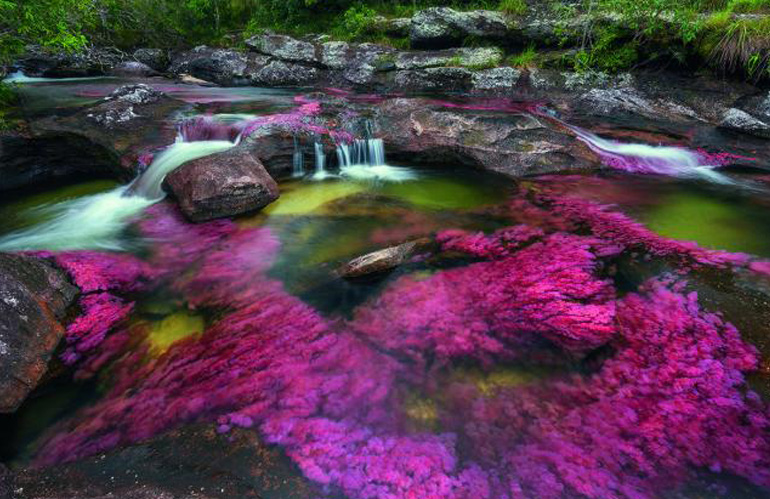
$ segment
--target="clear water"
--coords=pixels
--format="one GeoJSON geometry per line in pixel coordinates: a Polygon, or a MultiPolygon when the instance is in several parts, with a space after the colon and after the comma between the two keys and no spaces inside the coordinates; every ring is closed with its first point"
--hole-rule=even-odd
{"type": "MultiPolygon", "coordinates": [[[[390,291],[410,282],[402,291],[411,301],[377,324],[382,337],[355,332],[383,364],[355,364],[355,354],[339,356],[340,366],[324,366],[328,383],[321,383],[331,396],[348,382],[356,402],[346,409],[356,414],[335,414],[339,421],[361,423],[356,412],[384,387],[374,382],[356,386],[356,370],[374,371],[396,363],[400,370],[392,381],[392,405],[383,404],[387,417],[380,412],[369,415],[366,428],[382,428],[403,439],[393,452],[401,460],[416,438],[457,435],[457,466],[478,461],[483,469],[492,469],[501,458],[494,451],[496,440],[510,443],[511,448],[519,448],[518,435],[507,426],[516,423],[529,431],[530,423],[551,416],[566,401],[558,398],[548,407],[494,406],[510,394],[533,390],[546,400],[554,388],[549,382],[573,383],[576,391],[563,399],[582,399],[581,384],[597,372],[622,344],[603,345],[585,356],[544,361],[538,356],[544,352],[535,348],[532,358],[496,358],[486,363],[467,356],[444,364],[431,356],[424,363],[387,343],[413,311],[443,296],[445,311],[424,324],[426,333],[434,324],[462,337],[467,330],[452,330],[452,305],[463,300],[464,290],[452,288],[451,271],[481,259],[447,253],[434,258],[416,259],[388,273],[364,279],[340,279],[336,273],[342,264],[363,254],[448,230],[489,234],[520,222],[534,225],[544,222],[520,204],[512,209],[510,203],[535,198],[544,192],[610,205],[653,231],[675,241],[695,241],[700,247],[770,258],[770,198],[763,188],[744,188],[745,185],[762,185],[762,178],[746,174],[723,174],[728,183],[698,176],[636,175],[624,172],[530,178],[518,183],[490,172],[473,171],[451,164],[429,170],[414,165],[387,165],[379,150],[367,153],[370,159],[339,161],[360,173],[338,175],[321,162],[309,176],[280,180],[281,198],[258,214],[236,218],[237,231],[269,230],[277,248],[273,259],[268,248],[208,247],[149,293],[131,296],[136,308],[128,320],[129,341],[121,352],[140,354],[139,370],[163,369],[165,360],[205,341],[227,313],[182,291],[187,281],[211,271],[210,288],[233,286],[226,298],[258,302],[261,292],[270,293],[265,314],[287,300],[299,300],[331,325],[328,346],[312,352],[313,344],[299,344],[299,357],[312,365],[318,355],[334,349],[337,339],[350,334],[346,328],[362,310],[374,307],[390,291]],[[248,272],[264,263],[267,277],[256,275],[253,282],[215,266],[202,270],[201,262],[218,255],[218,265],[248,272]],[[466,427],[453,414],[458,398],[475,396],[474,410],[463,415],[473,420],[466,427]],[[436,282],[436,287],[417,294],[420,282],[436,282]],[[492,426],[472,426],[500,415],[492,426]],[[323,172],[323,181],[314,181],[314,175],[323,172]]],[[[139,226],[132,221],[162,196],[159,181],[175,164],[227,148],[229,143],[178,143],[156,158],[154,173],[135,183],[126,197],[125,187],[90,181],[0,203],[0,245],[9,249],[99,248],[149,258],[164,242],[141,238],[139,226]]],[[[748,376],[748,386],[766,401],[770,397],[770,377],[766,365],[770,354],[770,281],[742,270],[687,272],[687,291],[696,291],[705,310],[718,312],[737,327],[742,339],[760,349],[761,368],[748,376]]],[[[0,420],[3,460],[21,466],[33,458],[55,423],[80,420],[89,408],[111,407],[109,388],[128,375],[107,365],[89,383],[73,383],[65,377],[60,388],[43,394],[13,418],[0,420]]],[[[767,489],[735,474],[688,464],[688,474],[676,472],[677,488],[662,480],[651,497],[766,497],[767,489]]],[[[242,90],[256,100],[239,100],[241,90],[199,89],[188,115],[215,109],[225,120],[237,121],[287,104],[286,95],[261,90],[242,90]]],[[[670,258],[627,253],[599,264],[598,272],[623,296],[639,291],[640,284],[653,276],[674,275],[683,270],[670,258]]],[[[468,331],[500,327],[484,310],[492,310],[501,299],[495,284],[519,273],[537,275],[542,268],[503,268],[499,274],[467,277],[468,292],[483,303],[465,318],[468,331]],[[479,293],[475,286],[488,285],[488,294],[479,293]]],[[[614,427],[603,427],[609,406],[585,416],[581,427],[602,429],[588,441],[579,443],[576,456],[595,457],[594,450],[617,436],[614,427]]],[[[119,412],[104,431],[171,414],[164,410],[152,417],[152,412],[119,412]]],[[[316,390],[301,361],[280,368],[289,370],[289,379],[305,389],[316,390]]],[[[355,445],[329,444],[320,455],[351,456],[361,449],[355,445]]],[[[208,372],[206,377],[226,372],[229,364],[250,352],[229,351],[217,372],[208,372]]],[[[650,155],[649,146],[631,144],[613,154],[650,155]]],[[[276,440],[284,435],[273,427],[254,429],[276,440]]],[[[502,465],[504,475],[527,467],[520,462],[502,465]]],[[[548,422],[556,433],[560,424],[571,419],[558,414],[548,422]]],[[[364,144],[340,154],[364,158],[364,144]]],[[[564,229],[570,236],[586,236],[585,226],[564,229]]],[[[302,403],[301,395],[278,403],[283,408],[302,403]]],[[[290,325],[304,316],[294,308],[285,320],[290,325]]],[[[389,461],[381,456],[370,459],[372,470],[389,461]]],[[[278,393],[286,388],[278,376],[271,387],[278,393]]],[[[318,479],[311,469],[296,470],[308,479],[318,479]]],[[[563,449],[557,445],[540,455],[558,455],[563,449]]],[[[275,356],[293,347],[291,335],[275,356]]],[[[617,383],[631,385],[637,371],[617,383]]],[[[539,345],[550,355],[556,350],[553,344],[539,345]]],[[[631,424],[618,433],[633,433],[638,425],[631,424]]],[[[174,398],[176,391],[163,404],[183,404],[174,398]]],[[[569,262],[573,255],[551,255],[569,262]]],[[[697,168],[685,157],[681,165],[697,168]]],[[[716,436],[731,435],[729,426],[716,436]]],[[[133,389],[124,401],[138,396],[133,389]]],[[[334,403],[322,409],[334,413],[334,403]]],[[[602,490],[592,497],[609,497],[602,490]]],[[[228,384],[216,387],[227,394],[228,384]]],[[[78,82],[81,90],[92,82],[78,82]]],[[[586,467],[586,477],[597,470],[586,467]]],[[[252,335],[268,335],[263,329],[252,335]]]]}

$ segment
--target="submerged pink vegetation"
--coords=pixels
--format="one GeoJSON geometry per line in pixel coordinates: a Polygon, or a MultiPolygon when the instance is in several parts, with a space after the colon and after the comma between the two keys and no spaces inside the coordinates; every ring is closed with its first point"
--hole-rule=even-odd
{"type": "MultiPolygon", "coordinates": [[[[138,261],[126,266],[140,279],[127,279],[105,255],[103,279],[87,275],[100,259],[88,257],[66,268],[90,287],[94,319],[112,298],[98,293],[129,294],[144,275],[166,280],[193,307],[215,309],[217,319],[199,339],[181,341],[161,357],[143,362],[135,355],[116,361],[114,387],[99,403],[80,412],[50,435],[37,457],[38,464],[50,465],[136,442],[191,421],[211,421],[224,433],[234,426],[255,428],[267,442],[281,445],[308,478],[318,483],[322,493],[342,493],[355,498],[458,498],[655,497],[705,474],[726,472],[760,487],[770,487],[770,408],[746,386],[744,376],[758,366],[757,354],[721,316],[700,309],[697,297],[671,278],[650,281],[635,292],[619,298],[611,279],[612,259],[629,248],[680,259],[689,265],[746,266],[747,258],[706,251],[657,238],[607,208],[552,196],[537,203],[517,198],[515,213],[532,219],[534,225],[519,224],[489,235],[446,230],[436,237],[446,251],[464,253],[475,261],[469,265],[395,279],[379,296],[359,307],[350,321],[326,319],[267,275],[280,245],[268,228],[244,229],[226,223],[189,226],[161,204],[140,225],[155,241],[150,275],[138,261]],[[456,363],[472,363],[486,368],[523,362],[530,364],[563,362],[565,369],[544,380],[501,387],[491,393],[453,374],[456,363]],[[416,394],[434,404],[435,430],[414,430],[405,402],[416,394]],[[567,367],[599,348],[601,352],[572,374],[567,367]]],[[[102,335],[85,313],[81,343],[102,335]]]]}

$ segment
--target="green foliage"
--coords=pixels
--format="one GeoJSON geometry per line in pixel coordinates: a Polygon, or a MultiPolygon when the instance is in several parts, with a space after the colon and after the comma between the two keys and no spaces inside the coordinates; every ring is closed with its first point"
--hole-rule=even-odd
{"type": "Polygon", "coordinates": [[[518,54],[512,56],[508,58],[507,62],[512,66],[522,68],[534,67],[537,56],[537,53],[534,45],[530,45],[523,51],[518,54]]]}
{"type": "Polygon", "coordinates": [[[10,85],[0,82],[0,130],[8,129],[11,125],[11,123],[7,118],[9,109],[16,104],[18,98],[14,88],[10,85]]]}
{"type": "Polygon", "coordinates": [[[524,0],[501,0],[497,8],[497,9],[507,14],[519,16],[523,15],[527,12],[528,6],[524,0]]]}
{"type": "Polygon", "coordinates": [[[359,40],[372,38],[372,36],[379,35],[379,28],[377,25],[377,12],[371,8],[363,4],[359,4],[351,7],[344,12],[338,35],[344,39],[359,40]]]}

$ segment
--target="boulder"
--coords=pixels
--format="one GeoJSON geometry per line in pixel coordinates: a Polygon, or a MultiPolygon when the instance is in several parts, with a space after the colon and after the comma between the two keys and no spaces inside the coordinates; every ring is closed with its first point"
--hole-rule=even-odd
{"type": "Polygon", "coordinates": [[[500,12],[481,10],[462,12],[446,7],[437,7],[420,11],[411,19],[410,42],[413,49],[431,49],[455,47],[461,46],[466,39],[471,37],[488,41],[505,41],[510,31],[507,20],[500,12]]]}
{"type": "Polygon", "coordinates": [[[218,218],[229,217],[261,209],[277,199],[279,195],[278,186],[259,161],[246,150],[239,148],[192,161],[175,170],[167,177],[166,182],[178,201],[182,211],[188,219],[197,223],[218,218]]]}
{"type": "Polygon", "coordinates": [[[730,108],[725,112],[719,125],[721,128],[764,138],[770,138],[770,124],[758,119],[746,112],[736,108],[730,108]]]}
{"type": "Polygon", "coordinates": [[[408,262],[416,255],[420,252],[425,250],[432,242],[428,239],[420,239],[380,250],[358,257],[345,264],[338,270],[337,274],[344,278],[357,278],[377,274],[391,270],[408,262]]]}
{"type": "Polygon", "coordinates": [[[307,499],[322,496],[288,458],[276,447],[263,444],[253,430],[236,428],[225,434],[218,434],[213,426],[201,424],[177,429],[144,442],[85,459],[48,468],[17,470],[14,478],[16,494],[15,499],[49,499],[56,498],[79,499],[92,498],[153,499],[181,499],[185,498],[212,499],[249,498],[280,499],[307,499]]]}
{"type": "MultiPolygon", "coordinates": [[[[122,180],[129,180],[134,176],[139,165],[138,158],[147,151],[173,143],[176,136],[176,130],[169,126],[157,126],[163,123],[175,112],[185,106],[184,102],[173,99],[145,84],[124,85],[96,103],[68,116],[52,116],[30,122],[29,127],[32,141],[43,142],[51,138],[63,137],[72,139],[73,147],[57,153],[44,166],[55,167],[56,177],[83,172],[96,175],[116,177],[122,180]],[[81,168],[75,169],[65,164],[58,165],[59,158],[77,157],[81,152],[86,156],[75,163],[81,168]],[[95,158],[94,164],[89,167],[89,157],[95,158]]],[[[36,177],[45,176],[44,172],[36,177]]]]}
{"type": "Polygon", "coordinates": [[[472,79],[472,84],[473,90],[480,91],[501,91],[505,92],[513,89],[518,85],[521,78],[522,72],[516,68],[508,67],[499,67],[478,71],[473,74],[472,79]]]}
{"type": "Polygon", "coordinates": [[[111,71],[112,75],[123,77],[146,77],[159,75],[157,74],[159,73],[147,65],[143,63],[135,61],[124,61],[115,66],[111,71]]]}
{"type": "Polygon", "coordinates": [[[470,48],[448,49],[435,51],[415,51],[398,53],[395,59],[395,68],[400,70],[417,69],[446,66],[481,67],[495,67],[502,61],[504,55],[501,49],[490,47],[470,48]]]}
{"type": "Polygon", "coordinates": [[[164,72],[168,69],[170,61],[167,52],[161,49],[143,48],[141,49],[137,49],[133,54],[134,60],[148,66],[158,72],[164,72]]]}
{"type": "Polygon", "coordinates": [[[253,84],[276,87],[306,85],[317,83],[321,76],[321,72],[316,67],[296,63],[274,60],[251,74],[250,79],[253,84]]]}
{"type": "Polygon", "coordinates": [[[199,46],[189,51],[175,54],[168,71],[175,75],[188,74],[196,78],[227,86],[250,85],[250,74],[262,67],[266,62],[266,58],[229,49],[217,49],[205,46],[199,46]]]}
{"type": "Polygon", "coordinates": [[[103,75],[111,72],[113,68],[125,59],[125,54],[116,49],[108,48],[89,48],[80,52],[71,53],[63,51],[53,51],[37,46],[30,46],[25,53],[19,59],[16,64],[29,76],[58,77],[77,77],[103,75]]]}
{"type": "Polygon", "coordinates": [[[14,412],[36,386],[47,370],[48,361],[65,333],[62,323],[79,290],[69,283],[65,274],[41,259],[21,255],[0,254],[0,413],[14,412]]]}
{"type": "Polygon", "coordinates": [[[288,36],[269,33],[254,35],[245,42],[247,46],[260,53],[271,56],[284,61],[308,63],[315,63],[319,62],[316,46],[309,42],[297,40],[288,36]]]}
{"type": "Polygon", "coordinates": [[[347,83],[352,83],[359,86],[370,87],[376,83],[376,77],[378,70],[391,70],[388,66],[394,62],[397,51],[389,47],[367,43],[357,45],[353,46],[347,55],[348,61],[344,68],[342,76],[347,83]]]}
{"type": "Polygon", "coordinates": [[[598,168],[600,161],[585,145],[578,141],[565,129],[557,124],[523,111],[515,113],[509,109],[476,111],[448,108],[427,100],[402,98],[386,101],[378,106],[375,121],[375,134],[385,141],[389,159],[416,164],[442,166],[457,164],[494,171],[514,177],[543,173],[598,168]]]}
{"type": "Polygon", "coordinates": [[[457,67],[439,67],[416,70],[407,70],[397,72],[395,76],[395,83],[397,88],[409,91],[460,91],[468,89],[472,84],[473,76],[473,72],[465,68],[457,67]]]}

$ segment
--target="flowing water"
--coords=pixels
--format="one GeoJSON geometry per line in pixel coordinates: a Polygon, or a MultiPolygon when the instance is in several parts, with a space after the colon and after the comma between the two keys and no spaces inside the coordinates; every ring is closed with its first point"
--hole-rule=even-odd
{"type": "MultiPolygon", "coordinates": [[[[500,175],[449,164],[434,168],[388,163],[384,143],[373,136],[333,141],[334,153],[317,137],[295,135],[291,177],[278,180],[282,197],[259,213],[195,226],[184,221],[162,191],[163,177],[185,162],[232,148],[263,116],[291,109],[285,94],[255,89],[196,89],[200,94],[178,118],[179,140],[154,155],[153,161],[129,186],[87,181],[6,200],[0,206],[0,250],[100,250],[53,254],[83,287],[82,319],[70,326],[60,358],[76,375],[63,375],[13,416],[0,419],[0,458],[14,466],[49,466],[126,446],[196,421],[212,425],[225,435],[244,427],[291,458],[293,476],[309,483],[312,497],[680,497],[766,498],[770,490],[770,263],[770,200],[765,176],[753,173],[722,173],[711,156],[685,147],[612,141],[575,126],[569,129],[605,160],[608,170],[578,175],[548,175],[515,181],[500,175]],[[409,241],[425,244],[396,268],[357,279],[341,278],[339,269],[354,257],[409,241]]],[[[59,103],[67,100],[60,83],[36,82],[38,93],[52,92],[59,103]]],[[[78,94],[94,82],[72,82],[78,94]]]]}

